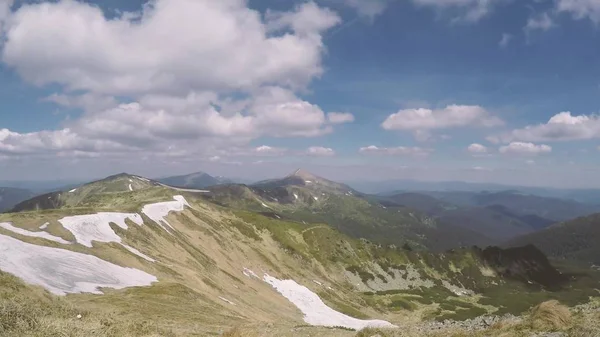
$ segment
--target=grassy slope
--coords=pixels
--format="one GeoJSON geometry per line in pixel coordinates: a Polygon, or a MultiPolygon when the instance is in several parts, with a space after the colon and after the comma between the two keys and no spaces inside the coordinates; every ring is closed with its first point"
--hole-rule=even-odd
{"type": "MultiPolygon", "coordinates": [[[[233,211],[185,195],[193,208],[169,215],[169,222],[179,230],[175,236],[171,236],[147,219],[144,227],[131,226],[127,231],[117,230],[126,242],[160,261],[153,264],[130,254],[115,244],[97,244],[92,250],[78,245],[66,248],[97,256],[117,264],[141,269],[157,276],[161,282],[146,288],[132,288],[120,291],[108,290],[103,296],[85,294],[71,295],[59,300],[38,290],[33,291],[5,275],[5,288],[15,292],[4,297],[2,301],[16,307],[18,317],[25,311],[51,313],[47,319],[32,323],[38,325],[8,325],[4,329],[12,335],[27,335],[23,331],[35,331],[40,336],[60,335],[54,323],[84,335],[171,335],[184,336],[216,334],[231,326],[273,322],[283,326],[302,324],[299,311],[265,283],[242,275],[243,268],[247,267],[259,274],[265,272],[280,278],[291,278],[315,291],[332,307],[355,317],[386,319],[395,323],[407,322],[428,318],[468,318],[499,309],[508,312],[521,312],[551,296],[576,299],[573,303],[585,301],[594,290],[590,285],[594,279],[588,278],[587,290],[575,285],[551,294],[535,285],[526,290],[531,294],[525,298],[519,287],[524,287],[521,282],[501,279],[488,271],[477,253],[471,250],[460,250],[442,255],[413,252],[352,239],[324,224],[305,224],[266,217],[249,211],[233,211]],[[433,286],[408,289],[394,289],[395,282],[407,282],[405,272],[410,267],[418,271],[416,278],[431,281],[433,286]],[[482,295],[458,297],[441,285],[443,280],[477,290],[482,295]],[[84,319],[80,321],[72,317],[75,312],[83,312],[84,319]],[[235,306],[220,300],[219,295],[233,301],[235,306]],[[362,283],[361,292],[349,281],[362,283]],[[495,284],[504,288],[503,292],[494,292],[495,284]],[[393,289],[378,292],[381,287],[393,289]],[[317,285],[313,280],[321,282],[324,286],[317,285]]],[[[72,239],[55,221],[61,217],[96,210],[131,211],[145,203],[169,200],[174,192],[163,188],[151,188],[135,192],[116,192],[93,198],[81,207],[0,215],[0,221],[13,221],[16,226],[33,229],[50,220],[50,231],[67,239],[72,239]]],[[[57,246],[46,241],[12,235],[27,242],[57,246]]]]}

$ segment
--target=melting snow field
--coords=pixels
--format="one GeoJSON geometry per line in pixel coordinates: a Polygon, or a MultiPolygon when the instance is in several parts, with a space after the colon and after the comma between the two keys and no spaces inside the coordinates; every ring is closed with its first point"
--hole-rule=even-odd
{"type": "Polygon", "coordinates": [[[49,226],[49,223],[47,222],[45,223],[38,228],[44,230],[49,226]]]}
{"type": "Polygon", "coordinates": [[[309,289],[300,285],[292,280],[280,280],[265,274],[264,281],[268,283],[297,307],[304,315],[304,321],[309,324],[319,326],[326,326],[330,327],[339,326],[359,330],[369,327],[382,327],[391,328],[396,326],[386,321],[380,320],[363,320],[357,319],[336,311],[327,306],[318,296],[309,289]]]}
{"type": "Polygon", "coordinates": [[[0,227],[15,233],[26,236],[30,237],[34,237],[46,239],[52,241],[63,244],[71,244],[71,242],[65,240],[59,237],[57,237],[46,232],[34,232],[26,230],[21,228],[15,227],[10,223],[0,223],[0,227]]]}
{"type": "Polygon", "coordinates": [[[85,292],[89,293],[102,294],[98,287],[104,287],[118,289],[137,286],[148,286],[158,281],[156,277],[136,269],[120,267],[91,255],[78,253],[66,250],[29,244],[7,236],[0,235],[0,270],[10,273],[22,279],[27,283],[41,286],[57,295],[65,295],[69,293],[80,293],[85,292]]]}
{"type": "Polygon", "coordinates": [[[92,248],[92,241],[105,242],[115,242],[120,243],[121,239],[113,230],[109,224],[114,223],[122,229],[127,229],[128,225],[124,222],[127,218],[139,225],[143,225],[143,221],[140,215],[134,213],[130,214],[124,213],[97,213],[97,214],[73,216],[58,220],[61,224],[75,236],[77,242],[88,247],[92,248]]]}
{"type": "MultiPolygon", "coordinates": [[[[282,295],[295,305],[304,315],[304,321],[311,325],[333,327],[339,326],[357,330],[361,330],[367,327],[397,328],[397,326],[382,320],[365,320],[357,319],[336,311],[326,305],[320,298],[320,297],[309,289],[299,284],[292,280],[280,280],[265,273],[263,280],[274,288],[282,295]]],[[[243,273],[245,276],[260,279],[251,269],[244,268],[243,273]]],[[[320,284],[317,280],[312,282],[320,284]]]]}
{"type": "Polygon", "coordinates": [[[122,243],[122,239],[113,231],[109,224],[114,223],[122,229],[128,229],[128,226],[124,220],[129,219],[138,225],[143,225],[143,220],[139,214],[131,213],[96,213],[98,214],[83,215],[68,217],[58,220],[61,224],[75,236],[77,242],[88,247],[92,248],[92,241],[103,242],[107,243],[114,242],[121,244],[126,249],[132,253],[150,262],[155,262],[155,260],[142,253],[138,250],[122,243]]]}
{"type": "Polygon", "coordinates": [[[175,201],[156,203],[147,205],[143,207],[142,212],[152,220],[164,229],[170,233],[168,229],[164,226],[165,224],[174,231],[174,229],[164,218],[172,211],[183,211],[185,206],[191,207],[190,206],[183,196],[179,195],[173,197],[175,201]]]}

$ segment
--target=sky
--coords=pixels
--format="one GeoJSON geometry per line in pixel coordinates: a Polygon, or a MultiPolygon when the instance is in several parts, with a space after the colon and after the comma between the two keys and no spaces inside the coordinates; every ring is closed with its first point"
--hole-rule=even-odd
{"type": "Polygon", "coordinates": [[[202,171],[217,175],[256,180],[288,174],[299,166],[334,180],[412,179],[430,181],[453,180],[535,186],[581,188],[600,187],[600,140],[600,118],[597,114],[600,94],[600,0],[247,0],[186,0],[22,1],[0,0],[0,180],[92,179],[122,172],[158,177],[202,171]]]}

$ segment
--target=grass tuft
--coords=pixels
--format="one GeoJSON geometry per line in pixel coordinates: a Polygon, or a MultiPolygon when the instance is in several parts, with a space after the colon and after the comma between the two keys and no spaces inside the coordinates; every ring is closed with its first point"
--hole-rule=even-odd
{"type": "Polygon", "coordinates": [[[570,325],[572,320],[571,318],[571,314],[568,308],[555,300],[551,300],[542,303],[532,309],[529,319],[532,328],[536,330],[544,330],[542,331],[563,329],[570,325]]]}

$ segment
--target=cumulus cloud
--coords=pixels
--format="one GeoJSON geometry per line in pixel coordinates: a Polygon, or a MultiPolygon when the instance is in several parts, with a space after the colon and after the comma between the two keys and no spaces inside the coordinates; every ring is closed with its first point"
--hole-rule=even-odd
{"type": "Polygon", "coordinates": [[[528,155],[535,155],[549,153],[553,150],[550,146],[542,144],[543,145],[538,145],[531,143],[517,142],[513,142],[505,146],[499,147],[499,152],[505,154],[528,155]]]}
{"type": "Polygon", "coordinates": [[[308,2],[297,5],[293,12],[267,11],[266,16],[267,22],[267,26],[270,31],[278,31],[289,28],[295,32],[301,34],[318,34],[340,23],[341,19],[336,13],[328,9],[323,9],[313,2],[308,2]]]}
{"type": "Polygon", "coordinates": [[[378,147],[374,145],[365,147],[361,147],[358,152],[362,154],[383,155],[398,155],[421,156],[426,156],[430,154],[434,150],[417,147],[402,147],[404,146],[396,147],[378,147]]]}
{"type": "Polygon", "coordinates": [[[600,117],[595,115],[583,115],[575,116],[568,112],[562,112],[551,117],[547,123],[529,126],[521,129],[516,129],[509,133],[491,138],[505,142],[516,140],[533,142],[540,141],[564,141],[593,139],[600,138],[600,117]]]}
{"type": "Polygon", "coordinates": [[[80,90],[112,95],[148,93],[187,93],[191,91],[220,90],[248,90],[266,83],[287,87],[303,87],[313,78],[322,74],[321,58],[324,47],[320,33],[340,21],[338,16],[309,2],[289,13],[280,13],[264,22],[260,13],[247,7],[246,2],[237,0],[207,1],[183,0],[155,0],[138,13],[126,13],[114,19],[107,19],[100,8],[81,2],[63,0],[56,2],[47,2],[23,5],[12,15],[6,28],[6,41],[2,56],[5,63],[15,69],[26,81],[39,85],[57,83],[71,90],[80,90]],[[268,27],[278,22],[292,25],[295,33],[270,34],[268,27]]]}
{"type": "Polygon", "coordinates": [[[428,134],[429,130],[463,127],[491,127],[503,125],[502,120],[492,115],[482,107],[478,106],[456,105],[450,105],[444,108],[432,110],[423,108],[415,109],[403,109],[391,115],[382,123],[382,127],[386,130],[398,130],[413,131],[418,138],[422,138],[421,134],[428,134]]]}
{"type": "Polygon", "coordinates": [[[55,93],[43,99],[45,101],[52,102],[67,108],[75,108],[82,109],[89,112],[99,111],[117,106],[118,104],[117,100],[111,96],[105,96],[89,93],[78,95],[69,95],[55,93]]]}
{"type": "Polygon", "coordinates": [[[556,9],[560,12],[566,12],[571,13],[574,18],[578,19],[582,19],[587,18],[591,20],[595,23],[600,23],[600,2],[596,0],[556,0],[556,9]]]}
{"type": "MultiPolygon", "coordinates": [[[[70,154],[119,153],[130,151],[155,155],[184,156],[194,152],[206,158],[226,155],[225,148],[242,147],[252,140],[263,137],[314,137],[333,132],[332,124],[350,116],[328,117],[320,107],[300,98],[296,94],[322,73],[321,57],[325,50],[321,34],[341,21],[337,14],[312,2],[304,3],[287,12],[269,12],[264,15],[247,7],[247,1],[232,0],[212,1],[177,0],[158,0],[147,3],[139,12],[122,14],[109,20],[100,8],[83,2],[61,1],[22,4],[7,21],[2,60],[28,82],[40,86],[54,84],[63,90],[42,99],[67,108],[83,109],[84,113],[79,118],[66,121],[63,129],[42,131],[23,134],[3,129],[0,138],[0,155],[31,154],[70,154]]],[[[10,2],[0,0],[0,18],[8,16],[10,2]]]]}
{"type": "Polygon", "coordinates": [[[483,154],[488,152],[488,151],[487,147],[477,143],[472,143],[474,144],[469,145],[467,149],[470,153],[475,154],[483,154]]]}
{"type": "Polygon", "coordinates": [[[316,146],[312,147],[309,147],[306,152],[307,155],[321,157],[335,156],[335,152],[332,148],[318,147],[320,146],[316,146]]]}
{"type": "Polygon", "coordinates": [[[327,114],[327,118],[330,123],[333,124],[340,124],[354,122],[355,118],[353,114],[349,113],[332,112],[327,114]]]}

